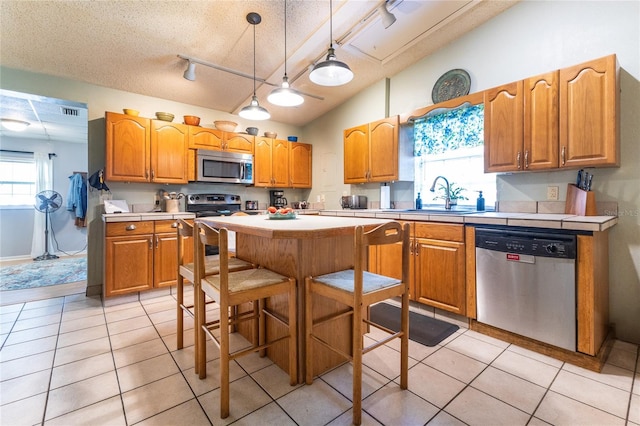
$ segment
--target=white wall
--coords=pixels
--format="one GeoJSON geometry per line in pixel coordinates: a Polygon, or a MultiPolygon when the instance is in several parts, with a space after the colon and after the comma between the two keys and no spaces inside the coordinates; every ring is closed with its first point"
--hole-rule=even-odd
{"type": "MultiPolygon", "coordinates": [[[[464,68],[471,76],[471,92],[478,92],[492,87],[615,53],[621,68],[621,168],[595,169],[594,188],[598,201],[617,201],[619,205],[619,224],[612,229],[610,235],[610,319],[615,324],[618,338],[640,344],[640,166],[640,120],[640,1],[599,1],[581,2],[559,1],[523,1],[435,53],[391,78],[390,93],[390,114],[401,114],[432,104],[431,91],[434,83],[446,70],[464,68]]],[[[343,129],[379,119],[384,117],[384,84],[377,84],[305,127],[303,135],[314,142],[314,183],[325,175],[324,164],[317,159],[324,154],[338,165],[333,187],[353,193],[369,195],[370,200],[378,200],[378,185],[341,185],[343,154],[341,134],[343,129]]],[[[559,171],[498,176],[498,200],[545,200],[547,185],[560,185],[561,200],[565,200],[566,184],[574,180],[576,171],[559,171]]],[[[412,203],[413,189],[397,183],[392,185],[392,200],[412,203]]],[[[332,194],[326,207],[333,208],[339,207],[332,194]]],[[[314,185],[311,199],[326,188],[314,185]]]]}

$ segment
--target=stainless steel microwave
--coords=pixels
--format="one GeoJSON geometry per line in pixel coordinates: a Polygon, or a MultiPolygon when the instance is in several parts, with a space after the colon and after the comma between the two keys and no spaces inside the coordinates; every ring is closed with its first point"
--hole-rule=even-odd
{"type": "Polygon", "coordinates": [[[232,153],[219,151],[203,150],[197,150],[197,181],[202,182],[227,183],[253,184],[253,155],[249,154],[232,153]]]}

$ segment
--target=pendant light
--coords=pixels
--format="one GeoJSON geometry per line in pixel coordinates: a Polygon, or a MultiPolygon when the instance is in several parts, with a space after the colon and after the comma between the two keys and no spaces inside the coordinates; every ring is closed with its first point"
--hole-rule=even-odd
{"type": "Polygon", "coordinates": [[[326,60],[315,65],[309,76],[310,79],[313,83],[324,86],[339,86],[347,83],[353,79],[353,73],[346,63],[337,60],[333,46],[332,37],[332,1],[330,0],[330,45],[326,59],[326,60]]]}
{"type": "Polygon", "coordinates": [[[286,63],[287,59],[286,39],[287,37],[286,25],[287,19],[286,0],[284,2],[284,29],[285,33],[284,42],[285,53],[284,62],[284,74],[281,87],[273,90],[269,95],[267,99],[269,102],[275,105],[287,107],[298,106],[304,102],[304,98],[294,89],[290,88],[288,80],[286,63]]]}
{"type": "Polygon", "coordinates": [[[255,26],[261,22],[261,17],[258,13],[252,12],[246,16],[247,21],[253,26],[253,44],[254,42],[253,60],[254,64],[253,69],[253,95],[250,104],[242,108],[238,115],[241,117],[250,120],[266,120],[271,117],[268,111],[264,108],[260,106],[256,94],[256,70],[255,72],[256,64],[256,47],[255,26]]]}

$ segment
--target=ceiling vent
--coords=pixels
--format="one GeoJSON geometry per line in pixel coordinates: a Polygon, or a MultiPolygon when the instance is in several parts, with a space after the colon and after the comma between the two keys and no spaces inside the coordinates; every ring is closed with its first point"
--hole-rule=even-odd
{"type": "Polygon", "coordinates": [[[60,107],[62,115],[71,116],[79,116],[79,111],[76,109],[65,107],[60,107]]]}

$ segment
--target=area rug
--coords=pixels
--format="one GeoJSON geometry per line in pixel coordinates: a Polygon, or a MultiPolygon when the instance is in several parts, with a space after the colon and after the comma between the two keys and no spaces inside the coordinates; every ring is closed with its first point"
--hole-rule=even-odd
{"type": "MultiPolygon", "coordinates": [[[[435,346],[441,342],[459,329],[457,325],[452,324],[411,311],[409,312],[409,339],[430,347],[435,346]]],[[[370,312],[371,320],[381,325],[394,331],[400,331],[400,316],[401,312],[400,308],[386,303],[380,303],[370,307],[370,312]]]]}
{"type": "Polygon", "coordinates": [[[77,257],[79,258],[57,259],[38,261],[34,261],[23,264],[11,265],[0,268],[0,291],[13,290],[33,288],[82,281],[86,280],[87,265],[86,261],[86,257],[77,257]]]}

